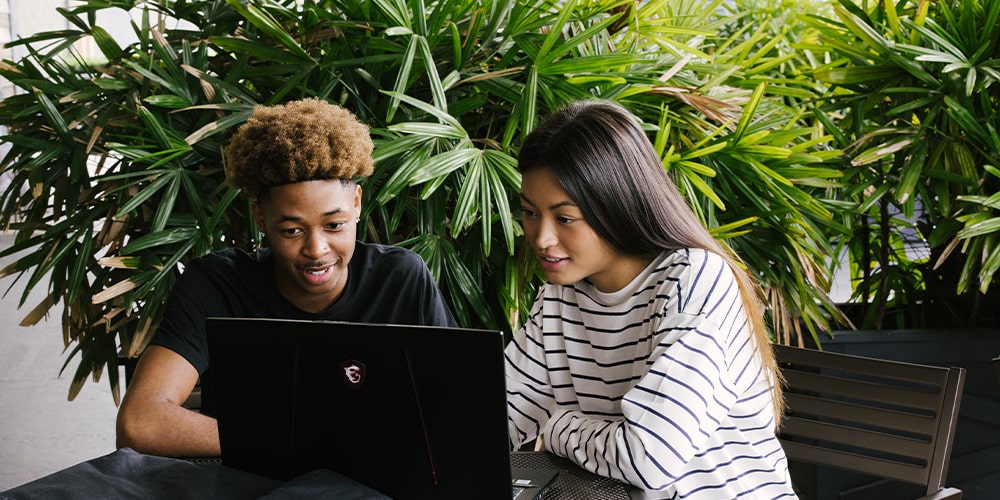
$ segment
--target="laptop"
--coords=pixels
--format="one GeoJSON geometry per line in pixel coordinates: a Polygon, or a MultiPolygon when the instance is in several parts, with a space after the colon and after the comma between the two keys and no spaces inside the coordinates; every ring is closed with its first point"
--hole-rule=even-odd
{"type": "Polygon", "coordinates": [[[502,332],[459,328],[253,318],[208,318],[207,329],[211,375],[224,465],[286,481],[319,468],[335,471],[395,499],[471,498],[492,499],[536,499],[552,483],[557,471],[512,467],[509,446],[502,332]]]}

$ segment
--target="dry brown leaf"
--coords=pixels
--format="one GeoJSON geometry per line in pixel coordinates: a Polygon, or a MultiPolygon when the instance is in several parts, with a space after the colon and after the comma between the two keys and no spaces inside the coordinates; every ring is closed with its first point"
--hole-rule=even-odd
{"type": "Polygon", "coordinates": [[[78,380],[74,380],[71,385],[69,389],[68,396],[68,401],[73,401],[77,396],[80,392],[83,386],[87,381],[86,377],[78,380]]]}
{"type": "Polygon", "coordinates": [[[105,267],[120,269],[138,269],[138,266],[134,265],[130,265],[126,262],[130,260],[139,260],[135,257],[127,256],[114,256],[112,257],[104,257],[98,260],[98,264],[105,267]]]}
{"type": "Polygon", "coordinates": [[[137,287],[135,282],[131,281],[131,278],[117,283],[94,295],[92,299],[92,304],[100,304],[119,296],[137,287]]]}
{"type": "Polygon", "coordinates": [[[24,318],[20,323],[20,326],[25,327],[33,326],[46,316],[53,305],[55,305],[54,294],[50,294],[46,297],[33,309],[24,318]]]}
{"type": "Polygon", "coordinates": [[[457,85],[460,85],[468,83],[502,77],[522,72],[527,68],[524,66],[519,66],[517,67],[513,67],[502,70],[475,75],[459,81],[457,85]]]}
{"type": "Polygon", "coordinates": [[[90,138],[87,144],[85,152],[90,155],[94,145],[99,138],[103,130],[103,126],[99,124],[95,124],[90,138]]]}
{"type": "Polygon", "coordinates": [[[3,278],[13,274],[19,271],[17,267],[17,262],[13,262],[5,267],[0,271],[0,278],[3,278]]]}
{"type": "Polygon", "coordinates": [[[141,354],[150,340],[150,334],[152,330],[152,319],[147,318],[143,325],[135,332],[127,349],[127,356],[130,358],[135,358],[141,354]]]}

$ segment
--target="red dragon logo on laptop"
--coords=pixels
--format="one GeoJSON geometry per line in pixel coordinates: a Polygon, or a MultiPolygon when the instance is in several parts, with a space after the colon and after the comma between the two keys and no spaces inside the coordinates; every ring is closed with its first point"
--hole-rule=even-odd
{"type": "Polygon", "coordinates": [[[349,359],[344,361],[340,364],[342,376],[346,385],[354,390],[359,389],[364,384],[365,378],[365,373],[366,369],[364,364],[354,359],[349,359]]]}

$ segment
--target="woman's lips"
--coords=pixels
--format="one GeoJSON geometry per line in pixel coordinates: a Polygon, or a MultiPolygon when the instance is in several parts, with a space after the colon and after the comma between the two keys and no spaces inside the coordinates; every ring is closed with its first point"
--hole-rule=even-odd
{"type": "Polygon", "coordinates": [[[552,271],[556,271],[563,267],[569,259],[567,258],[557,257],[545,255],[539,255],[538,257],[543,270],[547,272],[552,271]]]}

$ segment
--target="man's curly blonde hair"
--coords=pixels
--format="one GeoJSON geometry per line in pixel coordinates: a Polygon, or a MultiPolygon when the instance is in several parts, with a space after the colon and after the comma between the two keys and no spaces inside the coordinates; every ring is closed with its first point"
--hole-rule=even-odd
{"type": "Polygon", "coordinates": [[[248,121],[239,128],[224,151],[226,183],[241,190],[244,196],[256,199],[272,186],[312,180],[326,180],[330,179],[353,180],[370,175],[373,169],[373,143],[367,126],[359,122],[353,114],[345,109],[322,100],[310,98],[271,106],[257,106],[248,121]]]}

